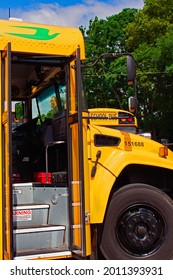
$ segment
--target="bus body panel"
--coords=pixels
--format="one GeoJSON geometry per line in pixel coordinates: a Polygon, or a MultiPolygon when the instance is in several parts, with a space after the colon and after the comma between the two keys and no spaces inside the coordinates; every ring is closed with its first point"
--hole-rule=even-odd
{"type": "Polygon", "coordinates": [[[64,55],[71,56],[75,50],[80,46],[81,48],[81,56],[83,60],[85,58],[84,49],[83,38],[81,32],[77,28],[65,27],[60,27],[49,25],[37,24],[22,22],[14,21],[0,20],[1,29],[0,34],[0,49],[3,49],[8,42],[11,42],[11,47],[13,52],[27,53],[31,53],[47,55],[64,55]]]}
{"type": "Polygon", "coordinates": [[[104,219],[111,191],[116,181],[120,175],[128,166],[133,165],[153,167],[157,167],[173,171],[172,160],[173,162],[173,152],[169,150],[167,158],[161,157],[159,155],[159,149],[162,145],[156,142],[141,136],[117,130],[96,126],[90,125],[90,139],[91,151],[90,174],[96,158],[97,151],[100,150],[101,154],[97,166],[97,170],[94,177],[91,177],[91,191],[90,195],[91,213],[91,223],[102,223],[104,219]],[[105,144],[99,147],[95,138],[99,134],[106,136],[110,136],[121,139],[118,143],[117,146],[113,146],[106,144],[106,137],[105,140],[105,144]]]}

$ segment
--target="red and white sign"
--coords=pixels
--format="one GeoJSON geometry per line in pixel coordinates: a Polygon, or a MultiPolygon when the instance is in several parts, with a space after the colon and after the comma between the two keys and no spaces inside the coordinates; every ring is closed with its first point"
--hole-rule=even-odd
{"type": "Polygon", "coordinates": [[[17,210],[13,211],[13,217],[14,221],[31,221],[32,219],[32,210],[28,209],[24,209],[26,210],[17,210]]]}

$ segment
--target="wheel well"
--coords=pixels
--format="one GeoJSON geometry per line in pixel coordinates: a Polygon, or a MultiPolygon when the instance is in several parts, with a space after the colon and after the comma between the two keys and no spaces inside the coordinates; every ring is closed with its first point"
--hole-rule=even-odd
{"type": "Polygon", "coordinates": [[[133,165],[128,165],[121,173],[117,179],[114,186],[113,187],[110,196],[111,199],[113,193],[118,189],[125,185],[135,183],[142,183],[151,185],[156,187],[160,189],[166,193],[173,199],[173,170],[170,170],[165,168],[150,166],[145,165],[141,165],[131,164],[133,165]]]}
{"type": "Polygon", "coordinates": [[[172,242],[173,228],[173,222],[171,216],[173,213],[173,200],[165,194],[159,189],[150,185],[135,182],[135,183],[127,185],[117,191],[113,196],[109,205],[104,223],[100,246],[101,251],[106,259],[112,260],[119,259],[127,260],[152,259],[172,259],[173,255],[173,246],[172,242]]]}
{"type": "Polygon", "coordinates": [[[117,190],[126,185],[131,184],[140,183],[150,185],[158,188],[164,192],[172,199],[173,199],[173,170],[170,170],[165,168],[150,166],[133,164],[125,167],[116,180],[114,185],[111,191],[107,205],[107,207],[104,218],[103,223],[99,224],[97,224],[98,240],[98,244],[100,244],[102,237],[103,230],[105,222],[105,220],[110,202],[113,195],[117,190]]]}

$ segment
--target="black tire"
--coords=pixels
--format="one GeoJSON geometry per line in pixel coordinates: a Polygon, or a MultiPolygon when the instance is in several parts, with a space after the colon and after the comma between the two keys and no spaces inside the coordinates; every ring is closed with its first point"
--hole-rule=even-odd
{"type": "Polygon", "coordinates": [[[106,214],[100,248],[105,258],[112,260],[135,260],[139,259],[148,260],[164,260],[173,258],[173,202],[170,197],[160,190],[152,186],[143,184],[129,184],[118,190],[113,196],[111,200],[106,214]]]}

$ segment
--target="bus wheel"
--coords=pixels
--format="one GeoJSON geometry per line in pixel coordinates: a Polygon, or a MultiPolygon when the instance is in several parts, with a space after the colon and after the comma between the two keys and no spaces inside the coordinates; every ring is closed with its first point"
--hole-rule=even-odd
{"type": "Polygon", "coordinates": [[[103,254],[106,259],[130,260],[145,259],[143,260],[151,259],[169,259],[173,258],[173,243],[172,239],[173,235],[173,202],[170,197],[160,190],[152,186],[143,184],[129,184],[118,190],[113,196],[111,200],[106,214],[100,248],[103,254]]]}

